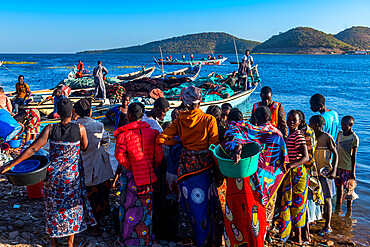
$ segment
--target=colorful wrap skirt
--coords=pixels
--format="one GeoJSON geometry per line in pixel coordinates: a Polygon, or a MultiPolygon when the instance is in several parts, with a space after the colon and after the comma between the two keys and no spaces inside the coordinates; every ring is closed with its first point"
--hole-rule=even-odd
{"type": "Polygon", "coordinates": [[[147,193],[138,193],[138,188],[134,179],[133,172],[123,168],[121,175],[121,203],[119,217],[121,224],[121,239],[125,247],[126,246],[148,246],[153,243],[152,222],[152,202],[153,194],[151,190],[147,190],[147,193]]]}
{"type": "Polygon", "coordinates": [[[180,167],[186,167],[186,171],[191,171],[190,173],[182,172],[182,178],[179,182],[179,189],[180,193],[179,204],[179,212],[178,235],[181,238],[187,237],[192,239],[195,241],[194,245],[200,247],[211,243],[221,244],[221,239],[223,228],[222,212],[215,183],[212,169],[210,169],[214,163],[212,155],[207,151],[190,151],[183,148],[180,158],[180,167]]]}
{"type": "Polygon", "coordinates": [[[352,179],[354,179],[352,172],[349,170],[338,168],[337,171],[337,178],[335,180],[336,186],[346,186],[347,182],[352,179]]]}
{"type": "Polygon", "coordinates": [[[59,142],[50,140],[50,163],[47,176],[43,184],[45,196],[45,207],[46,229],[51,238],[56,238],[68,236],[81,232],[87,229],[87,224],[96,225],[96,223],[87,195],[84,179],[84,172],[80,160],[80,142],[59,142]]]}
{"type": "Polygon", "coordinates": [[[225,242],[225,246],[230,247],[239,246],[243,244],[248,244],[245,246],[264,247],[264,241],[267,228],[266,215],[266,210],[261,201],[261,194],[257,191],[256,187],[250,177],[245,178],[227,178],[227,182],[226,201],[224,218],[225,228],[224,236],[225,242]]]}
{"type": "Polygon", "coordinates": [[[307,205],[308,189],[309,182],[307,170],[304,166],[301,165],[291,169],[285,177],[282,185],[283,187],[283,193],[281,205],[280,221],[279,228],[281,240],[285,242],[288,239],[293,227],[300,228],[306,226],[307,205]]]}
{"type": "Polygon", "coordinates": [[[38,109],[25,109],[25,110],[27,114],[25,119],[26,119],[25,127],[25,131],[31,134],[38,134],[40,130],[40,114],[38,109]]]}

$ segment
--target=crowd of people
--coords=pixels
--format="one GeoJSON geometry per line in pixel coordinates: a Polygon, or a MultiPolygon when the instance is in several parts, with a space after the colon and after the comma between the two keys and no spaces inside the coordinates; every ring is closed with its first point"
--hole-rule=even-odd
{"type": "MultiPolygon", "coordinates": [[[[51,246],[56,246],[58,237],[68,237],[68,245],[73,247],[74,235],[91,227],[92,234],[98,234],[102,218],[110,212],[109,195],[112,186],[119,186],[121,200],[119,211],[120,230],[117,234],[119,242],[124,246],[150,246],[158,239],[176,240],[180,245],[203,246],[264,246],[265,241],[270,239],[270,233],[277,220],[281,242],[291,241],[299,244],[311,241],[309,224],[317,220],[324,219],[325,225],[318,235],[325,236],[331,233],[332,198],[337,194],[337,211],[341,210],[345,189],[355,178],[356,156],[359,140],[353,130],[354,120],[353,116],[344,116],[340,122],[337,111],[327,108],[324,96],[315,93],[310,100],[311,110],[317,113],[306,122],[304,113],[299,110],[292,110],[286,115],[281,103],[273,101],[271,87],[263,87],[260,93],[261,101],[254,104],[250,120],[246,121],[241,111],[227,103],[221,106],[211,105],[205,113],[200,109],[202,89],[190,85],[181,92],[181,104],[171,112],[172,122],[162,122],[171,106],[165,98],[158,98],[149,112],[142,103],[130,103],[130,95],[122,96],[122,105],[108,111],[105,116],[114,125],[115,157],[119,164],[114,174],[105,146],[109,141],[109,136],[102,123],[92,119],[91,101],[82,99],[74,104],[66,97],[61,97],[56,103],[56,112],[61,119],[60,123],[47,125],[32,144],[16,158],[0,169],[0,174],[33,155],[49,141],[50,164],[44,186],[46,230],[51,238],[51,246]],[[226,177],[222,174],[216,161],[209,149],[211,144],[220,145],[227,158],[233,160],[237,166],[252,144],[261,147],[257,170],[252,176],[236,178],[226,177]]],[[[23,124],[26,119],[38,118],[32,109],[15,119],[23,124]]],[[[29,120],[29,139],[35,138],[38,126],[33,126],[29,120]]],[[[347,201],[347,213],[352,212],[352,200],[347,201]]],[[[27,92],[19,96],[27,97],[27,92]]]]}

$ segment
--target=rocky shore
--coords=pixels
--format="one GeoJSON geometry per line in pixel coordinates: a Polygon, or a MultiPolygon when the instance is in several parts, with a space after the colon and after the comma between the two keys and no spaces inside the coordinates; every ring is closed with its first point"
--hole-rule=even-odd
{"type": "MultiPolygon", "coordinates": [[[[43,199],[29,199],[26,188],[22,187],[14,186],[10,184],[4,175],[0,175],[0,247],[7,246],[16,246],[20,247],[31,246],[38,247],[45,246],[49,246],[50,239],[45,231],[45,227],[43,211],[44,204],[43,199]]],[[[348,235],[340,224],[333,224],[333,233],[327,238],[318,237],[317,232],[323,227],[323,223],[318,223],[311,227],[311,244],[305,246],[368,246],[369,243],[358,243],[348,235]]],[[[104,220],[101,228],[102,234],[97,237],[90,235],[88,230],[76,235],[75,246],[87,247],[98,246],[121,246],[116,240],[115,233],[111,216],[107,216],[104,220]]],[[[273,234],[271,243],[266,242],[266,246],[300,246],[290,243],[284,244],[280,241],[279,243],[276,230],[273,234]]],[[[177,243],[158,240],[154,247],[166,246],[175,247],[177,243]]],[[[114,190],[111,195],[111,202],[118,203],[118,196],[114,190]]],[[[59,246],[67,246],[66,239],[60,239],[59,246]]]]}

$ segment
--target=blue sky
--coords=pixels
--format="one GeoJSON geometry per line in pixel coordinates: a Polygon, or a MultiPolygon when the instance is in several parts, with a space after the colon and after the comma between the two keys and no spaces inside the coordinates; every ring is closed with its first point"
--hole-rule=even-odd
{"type": "Polygon", "coordinates": [[[225,32],[243,38],[263,42],[273,35],[298,26],[306,26],[315,28],[325,32],[334,34],[352,26],[370,26],[370,0],[259,0],[185,1],[126,1],[73,1],[67,0],[63,1],[8,1],[0,0],[0,25],[1,29],[0,42],[0,53],[69,53],[83,50],[116,48],[142,44],[148,42],[187,34],[205,32],[225,32]]]}

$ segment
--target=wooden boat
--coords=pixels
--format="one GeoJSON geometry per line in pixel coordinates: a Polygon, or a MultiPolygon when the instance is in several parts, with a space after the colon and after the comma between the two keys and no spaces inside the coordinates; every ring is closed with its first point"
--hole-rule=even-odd
{"type": "Polygon", "coordinates": [[[149,68],[143,68],[142,70],[126,74],[117,76],[113,78],[116,78],[123,81],[131,81],[147,77],[150,77],[153,73],[155,69],[155,66],[153,66],[149,68]]]}
{"type": "MultiPolygon", "coordinates": [[[[39,106],[39,102],[33,102],[35,101],[31,102],[25,106],[25,109],[30,108],[37,108],[40,112],[42,115],[46,115],[46,116],[53,112],[54,108],[54,104],[50,101],[44,103],[40,105],[39,106]]],[[[92,103],[91,101],[93,107],[102,106],[104,102],[103,100],[98,100],[92,99],[92,103]]],[[[85,98],[87,97],[69,97],[70,100],[74,103],[81,99],[85,98]]]]}
{"type": "MultiPolygon", "coordinates": [[[[200,108],[205,112],[206,112],[207,108],[212,105],[217,105],[221,107],[221,105],[225,103],[229,103],[234,107],[246,101],[256,88],[255,86],[253,89],[245,91],[239,92],[228,98],[220,100],[214,101],[205,102],[201,102],[200,108]]],[[[93,119],[99,120],[105,117],[105,113],[110,109],[116,106],[118,106],[121,104],[114,104],[116,105],[98,106],[93,107],[93,119]]],[[[181,101],[177,101],[169,100],[170,108],[170,109],[166,114],[164,121],[171,121],[171,113],[176,107],[180,106],[182,102],[181,101]]],[[[60,121],[61,120],[56,119],[52,119],[52,120],[47,119],[40,122],[43,124],[56,123],[60,121]]],[[[153,108],[153,105],[145,105],[145,109],[149,111],[153,108]]]]}
{"type": "MultiPolygon", "coordinates": [[[[77,66],[74,66],[74,67],[70,72],[67,77],[69,79],[76,79],[75,76],[78,70],[77,71],[77,66]]],[[[87,70],[83,70],[82,75],[82,77],[90,77],[92,76],[91,72],[87,70]]]]}
{"type": "Polygon", "coordinates": [[[191,66],[178,70],[159,75],[150,78],[157,79],[164,79],[177,78],[177,79],[186,77],[189,81],[194,81],[198,76],[200,72],[201,66],[201,64],[200,64],[196,66],[191,66]]]}
{"type": "MultiPolygon", "coordinates": [[[[205,112],[209,106],[213,105],[217,105],[221,107],[222,104],[226,103],[230,103],[234,107],[246,101],[249,97],[254,91],[258,87],[256,86],[250,90],[237,92],[231,97],[215,101],[201,102],[200,108],[205,112]]],[[[93,110],[93,119],[101,119],[105,117],[104,114],[110,109],[116,106],[118,106],[121,104],[116,104],[112,105],[102,105],[93,107],[92,112],[93,110]]],[[[164,121],[171,121],[171,113],[176,107],[180,106],[182,102],[178,100],[169,100],[170,110],[166,114],[164,121]]],[[[258,77],[259,75],[257,65],[252,67],[252,73],[258,77]]],[[[57,122],[61,120],[45,120],[47,121],[42,121],[42,125],[43,124],[51,123],[52,121],[57,122]]],[[[153,105],[145,105],[145,110],[151,110],[153,107],[153,105]]]]}
{"type": "MultiPolygon", "coordinates": [[[[234,107],[246,101],[256,88],[255,86],[253,89],[245,91],[238,92],[236,93],[232,96],[228,98],[215,101],[203,102],[201,102],[200,107],[205,113],[207,109],[207,108],[212,105],[217,105],[221,107],[221,105],[225,103],[229,103],[234,107]]],[[[170,108],[170,109],[166,114],[164,121],[171,121],[171,113],[176,107],[180,106],[182,102],[177,100],[169,100],[170,108]]],[[[113,105],[99,107],[95,107],[93,110],[97,116],[102,116],[106,113],[105,112],[114,107],[119,105],[121,104],[117,104],[113,105]]],[[[145,109],[149,111],[153,108],[153,105],[145,105],[145,109]]]]}
{"type": "MultiPolygon", "coordinates": [[[[153,67],[147,68],[144,67],[144,68],[138,71],[133,72],[122,75],[119,75],[112,78],[115,78],[124,81],[128,81],[138,79],[145,77],[150,77],[153,73],[155,69],[154,65],[153,67]]],[[[68,75],[68,79],[76,79],[75,76],[77,69],[75,68],[73,69],[72,69],[68,75]]]]}
{"type": "MultiPolygon", "coordinates": [[[[114,77],[112,78],[116,78],[120,80],[126,81],[130,81],[146,77],[150,77],[153,73],[155,69],[155,66],[152,66],[152,67],[138,71],[114,77]]],[[[56,87],[53,87],[55,88],[36,90],[31,92],[32,97],[33,96],[37,95],[41,95],[44,97],[51,95],[56,87]]],[[[94,90],[94,86],[89,88],[82,88],[85,90],[94,90]]],[[[72,88],[71,93],[81,90],[82,89],[73,89],[72,88]]],[[[72,73],[73,75],[73,80],[74,78],[75,80],[73,71],[71,71],[68,76],[68,79],[72,73]]],[[[5,94],[9,94],[15,92],[13,91],[9,92],[5,92],[5,94]]]]}
{"type": "MultiPolygon", "coordinates": [[[[39,90],[31,91],[31,95],[32,97],[37,96],[42,96],[42,98],[46,98],[47,96],[51,96],[55,89],[56,88],[52,88],[48,89],[43,89],[39,90]]],[[[83,90],[94,90],[94,87],[90,88],[83,88],[83,90]]],[[[70,91],[72,92],[71,93],[81,90],[82,89],[74,89],[70,91]]],[[[5,92],[5,94],[13,93],[15,91],[10,91],[12,92],[5,92]]],[[[8,98],[12,98],[12,96],[11,96],[8,98]]]]}
{"type": "MultiPolygon", "coordinates": [[[[228,57],[223,57],[223,58],[211,60],[205,59],[207,60],[197,60],[187,61],[179,60],[175,61],[173,60],[171,61],[167,60],[163,60],[163,65],[195,65],[199,64],[204,65],[221,65],[227,58],[228,57]]],[[[162,65],[162,61],[157,61],[155,62],[159,65],[162,65]]]]}

